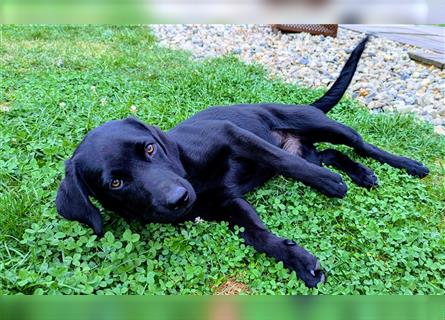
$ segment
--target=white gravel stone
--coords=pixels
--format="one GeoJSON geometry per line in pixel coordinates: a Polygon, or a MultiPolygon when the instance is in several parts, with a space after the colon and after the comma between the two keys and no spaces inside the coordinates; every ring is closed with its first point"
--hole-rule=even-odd
{"type": "Polygon", "coordinates": [[[397,108],[398,111],[402,113],[406,113],[411,112],[414,110],[414,106],[412,105],[404,105],[406,106],[401,106],[397,108]]]}
{"type": "Polygon", "coordinates": [[[436,126],[435,128],[435,132],[438,134],[443,135],[445,136],[445,128],[442,126],[436,126]]]}
{"type": "MultiPolygon", "coordinates": [[[[328,86],[332,84],[354,46],[363,38],[363,34],[339,28],[337,38],[314,36],[304,33],[291,34],[273,33],[270,25],[152,25],[151,27],[162,46],[191,51],[194,58],[200,59],[228,54],[235,55],[244,62],[262,64],[268,71],[271,77],[277,77],[287,82],[309,87],[328,86]]],[[[434,67],[422,65],[409,59],[408,52],[417,48],[374,36],[368,44],[360,62],[352,84],[348,90],[348,94],[369,107],[373,113],[383,111],[413,112],[421,118],[439,127],[445,123],[445,71],[434,67]]]]}

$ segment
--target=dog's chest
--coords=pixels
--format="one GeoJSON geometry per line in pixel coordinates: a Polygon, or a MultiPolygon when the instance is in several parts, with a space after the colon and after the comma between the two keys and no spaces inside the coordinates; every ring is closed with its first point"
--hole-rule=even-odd
{"type": "Polygon", "coordinates": [[[302,154],[302,145],[301,141],[299,137],[289,132],[282,130],[273,130],[272,133],[273,137],[277,140],[280,147],[281,148],[291,154],[293,154],[301,156],[302,154]]]}

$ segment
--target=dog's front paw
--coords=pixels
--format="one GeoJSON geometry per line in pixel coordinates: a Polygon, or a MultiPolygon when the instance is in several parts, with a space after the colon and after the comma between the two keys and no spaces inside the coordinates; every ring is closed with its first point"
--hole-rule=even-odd
{"type": "Polygon", "coordinates": [[[378,179],[372,170],[360,164],[359,163],[355,171],[349,175],[350,177],[358,186],[368,188],[377,187],[378,185],[378,179]]]}
{"type": "Polygon", "coordinates": [[[333,173],[328,173],[330,174],[320,180],[318,190],[319,190],[326,195],[330,197],[344,198],[346,194],[348,189],[347,186],[342,179],[340,175],[333,173]]]}
{"type": "Polygon", "coordinates": [[[303,279],[303,281],[308,288],[314,288],[318,286],[319,284],[323,284],[324,283],[326,279],[325,275],[320,266],[320,264],[318,260],[316,260],[315,265],[314,265],[308,269],[310,270],[305,270],[302,272],[297,274],[302,281],[303,279]]]}
{"type": "Polygon", "coordinates": [[[407,163],[405,168],[410,175],[417,177],[422,178],[428,175],[429,173],[429,169],[421,163],[417,161],[409,159],[406,160],[407,163]]]}
{"type": "Polygon", "coordinates": [[[320,264],[316,257],[311,254],[304,249],[296,245],[293,241],[289,240],[285,240],[284,242],[288,248],[289,252],[288,259],[284,262],[285,266],[292,270],[294,270],[299,278],[304,282],[307,287],[312,288],[317,287],[318,284],[324,283],[326,278],[321,268],[320,269],[320,264]]]}

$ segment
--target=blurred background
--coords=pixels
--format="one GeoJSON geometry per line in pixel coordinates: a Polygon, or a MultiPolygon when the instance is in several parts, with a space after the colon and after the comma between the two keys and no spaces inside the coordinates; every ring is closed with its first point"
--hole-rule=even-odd
{"type": "Polygon", "coordinates": [[[0,23],[260,23],[363,23],[388,23],[439,24],[445,22],[445,0],[374,0],[370,1],[360,0],[1,0],[0,5],[0,23]]]}
{"type": "Polygon", "coordinates": [[[2,313],[2,319],[9,320],[42,319],[84,319],[105,320],[124,319],[189,320],[268,320],[272,319],[289,320],[303,319],[308,320],[323,320],[327,319],[338,320],[422,320],[443,319],[444,313],[444,302],[441,296],[370,296],[366,297],[354,296],[343,296],[305,297],[301,296],[287,297],[280,296],[232,297],[186,297],[182,296],[164,297],[66,297],[39,297],[35,296],[32,300],[17,296],[8,298],[0,297],[0,309],[2,313]]]}

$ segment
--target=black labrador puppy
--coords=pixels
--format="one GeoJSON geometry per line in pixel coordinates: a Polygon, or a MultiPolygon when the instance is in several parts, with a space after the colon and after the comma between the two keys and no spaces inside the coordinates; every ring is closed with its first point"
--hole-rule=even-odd
{"type": "Polygon", "coordinates": [[[198,216],[206,220],[228,221],[231,226],[237,225],[244,228],[242,235],[246,243],[280,261],[299,276],[308,287],[314,287],[325,279],[318,261],[314,256],[291,240],[281,238],[271,233],[262,222],[253,208],[242,196],[278,174],[300,181],[330,197],[343,198],[348,190],[340,175],[323,168],[322,164],[331,165],[345,172],[357,185],[367,188],[377,186],[377,179],[372,170],[352,160],[339,151],[329,149],[318,152],[313,143],[326,142],[350,146],[358,153],[394,167],[405,169],[413,176],[425,177],[429,170],[419,162],[391,154],[365,142],[355,130],[328,118],[325,114],[341,99],[353,76],[358,62],[367,41],[367,37],[354,49],[333,86],[323,97],[310,105],[285,105],[269,103],[254,105],[250,104],[208,108],[166,132],[145,124],[133,118],[108,122],[90,132],[76,149],[72,158],[66,161],[66,175],[59,188],[56,200],[58,212],[67,219],[80,221],[92,227],[97,235],[103,235],[103,225],[100,212],[91,202],[89,197],[94,197],[107,209],[117,212],[128,220],[136,219],[145,222],[176,223],[194,219],[198,216]]]}

